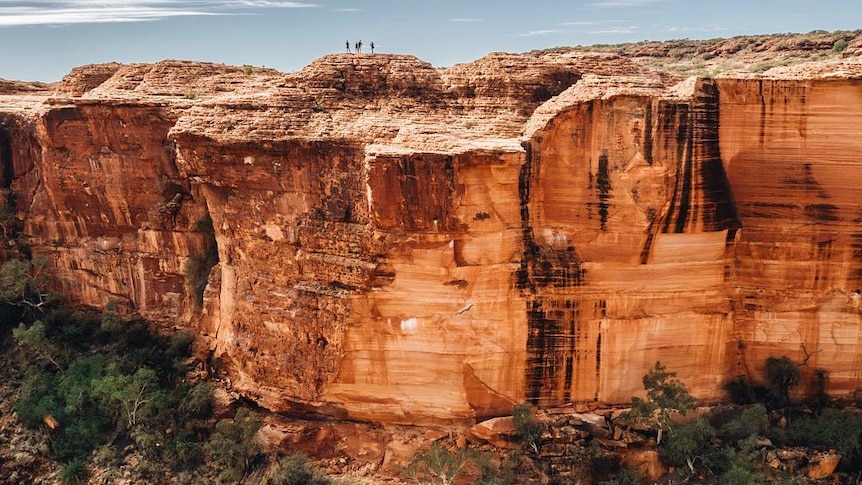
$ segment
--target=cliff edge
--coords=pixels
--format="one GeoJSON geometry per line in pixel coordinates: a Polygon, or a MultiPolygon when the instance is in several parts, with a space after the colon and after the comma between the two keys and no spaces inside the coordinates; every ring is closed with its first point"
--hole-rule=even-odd
{"type": "Polygon", "coordinates": [[[33,255],[44,255],[56,271],[56,288],[75,302],[100,308],[110,300],[168,328],[192,328],[222,378],[234,389],[272,411],[411,424],[463,423],[506,413],[525,399],[547,407],[573,402],[622,403],[641,391],[641,376],[659,359],[702,400],[722,400],[724,383],[740,375],[758,380],[767,356],[784,356],[830,372],[829,393],[851,399],[862,386],[860,289],[862,285],[862,198],[854,184],[862,175],[856,155],[862,148],[862,35],[811,33],[808,44],[795,37],[797,62],[747,70],[783,44],[766,39],[668,46],[663,58],[656,46],[553,50],[523,54],[494,53],[471,63],[439,69],[408,55],[334,54],[319,59],[297,73],[184,61],[83,66],[55,85],[0,83],[0,153],[4,190],[23,225],[23,241],[33,255]],[[698,77],[670,65],[670,51],[683,48],[735,68],[698,77]]]}

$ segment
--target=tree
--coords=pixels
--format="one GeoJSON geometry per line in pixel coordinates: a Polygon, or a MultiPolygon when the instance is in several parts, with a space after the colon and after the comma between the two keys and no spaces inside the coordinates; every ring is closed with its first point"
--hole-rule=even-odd
{"type": "Polygon", "coordinates": [[[225,471],[241,477],[250,469],[252,464],[261,452],[260,447],[253,438],[261,426],[260,420],[245,408],[240,408],[233,419],[224,419],[218,422],[214,433],[204,447],[211,458],[229,469],[225,471]]]}
{"type": "Polygon", "coordinates": [[[513,411],[513,421],[515,425],[517,435],[525,446],[529,446],[534,452],[538,454],[542,430],[542,425],[535,420],[531,407],[528,403],[522,403],[514,406],[513,411]]]}
{"type": "Polygon", "coordinates": [[[679,466],[686,465],[692,474],[696,473],[695,460],[705,452],[709,445],[709,440],[715,436],[715,431],[703,418],[696,418],[675,428],[661,448],[660,453],[662,458],[671,465],[679,466]]]}
{"type": "Polygon", "coordinates": [[[49,295],[46,290],[47,284],[45,273],[47,262],[44,257],[38,257],[31,261],[13,259],[6,262],[0,267],[0,303],[10,305],[18,306],[42,313],[44,307],[50,300],[49,295]]]}
{"type": "Polygon", "coordinates": [[[777,358],[775,357],[769,357],[765,363],[765,371],[769,388],[774,394],[777,399],[777,407],[784,407],[790,404],[789,392],[791,388],[796,386],[799,383],[801,374],[798,366],[786,357],[777,358]]]}
{"type": "Polygon", "coordinates": [[[128,375],[113,373],[99,380],[94,383],[94,394],[99,401],[114,412],[117,417],[123,415],[126,429],[133,429],[138,424],[142,408],[153,399],[153,395],[159,387],[156,372],[149,368],[139,368],[134,374],[128,375]]]}
{"type": "Polygon", "coordinates": [[[100,327],[102,331],[112,334],[119,333],[122,329],[124,323],[118,312],[118,303],[116,299],[111,299],[106,304],[101,316],[100,327]]]}
{"type": "Polygon", "coordinates": [[[23,345],[29,348],[33,351],[40,357],[47,360],[62,372],[63,369],[55,356],[59,353],[55,344],[46,337],[46,325],[41,321],[37,321],[28,327],[26,324],[22,323],[13,330],[13,338],[17,341],[19,345],[23,345]]]}
{"type": "Polygon", "coordinates": [[[676,413],[685,414],[696,405],[696,400],[687,390],[682,382],[676,378],[676,373],[667,371],[660,361],[656,361],[654,368],[643,377],[643,384],[646,391],[646,400],[636,397],[632,398],[631,410],[625,416],[626,418],[643,425],[657,429],[657,442],[661,443],[663,432],[671,429],[671,414],[676,413]]]}
{"type": "Polygon", "coordinates": [[[455,451],[451,451],[437,443],[433,443],[429,451],[414,456],[410,463],[405,470],[408,476],[418,483],[425,483],[420,480],[427,478],[433,483],[444,485],[451,485],[457,476],[458,477],[470,461],[474,459],[474,454],[465,448],[460,448],[455,451]]]}
{"type": "Polygon", "coordinates": [[[826,392],[829,375],[828,370],[821,368],[814,368],[814,381],[812,384],[812,396],[811,400],[814,407],[818,412],[823,410],[831,401],[830,395],[826,392]]]}

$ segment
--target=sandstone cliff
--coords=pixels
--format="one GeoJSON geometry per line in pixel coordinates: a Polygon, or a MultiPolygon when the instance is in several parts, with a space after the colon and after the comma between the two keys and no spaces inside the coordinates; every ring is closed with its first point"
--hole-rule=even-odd
{"type": "Polygon", "coordinates": [[[512,403],[626,402],[641,389],[640,376],[659,359],[678,374],[698,398],[723,399],[722,384],[740,374],[759,379],[766,356],[784,356],[830,370],[830,393],[849,398],[862,386],[860,295],[862,284],[862,202],[854,183],[861,178],[862,66],[857,56],[835,55],[817,64],[785,67],[767,73],[684,79],[615,53],[568,50],[491,56],[442,70],[407,55],[329,55],[294,73],[176,61],[145,65],[101,65],[78,68],[59,84],[6,90],[0,96],[2,178],[32,254],[46,256],[56,269],[58,289],[82,305],[102,306],[110,300],[168,327],[193,328],[231,387],[273,411],[418,424],[465,422],[511,411],[512,403]]]}

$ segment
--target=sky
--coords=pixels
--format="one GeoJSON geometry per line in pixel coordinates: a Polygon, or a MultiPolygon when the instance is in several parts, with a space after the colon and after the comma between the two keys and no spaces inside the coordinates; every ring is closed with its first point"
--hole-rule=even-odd
{"type": "Polygon", "coordinates": [[[751,34],[862,29],[862,0],[365,0],[296,0],[0,0],[0,78],[57,82],[75,66],[105,62],[155,62],[165,59],[184,59],[274,68],[286,72],[298,70],[326,53],[345,52],[345,42],[363,41],[363,53],[373,41],[378,53],[412,54],[439,68],[470,61],[495,51],[520,52],[554,47],[686,38],[701,39],[751,34]]]}

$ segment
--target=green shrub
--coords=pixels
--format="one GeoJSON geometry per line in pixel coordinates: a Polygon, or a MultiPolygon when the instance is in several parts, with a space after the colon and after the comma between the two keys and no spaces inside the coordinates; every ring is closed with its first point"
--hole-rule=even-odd
{"type": "Polygon", "coordinates": [[[65,372],[55,373],[34,367],[28,370],[19,398],[15,405],[15,409],[24,425],[34,429],[51,422],[54,427],[52,445],[54,452],[60,460],[67,461],[86,457],[93,448],[99,444],[111,427],[112,423],[108,416],[94,404],[90,390],[93,380],[103,372],[104,359],[99,356],[90,356],[75,361],[65,372]]]}
{"type": "Polygon", "coordinates": [[[771,357],[766,360],[765,367],[765,371],[768,385],[770,389],[775,394],[777,407],[785,407],[790,404],[789,392],[791,388],[795,387],[799,382],[801,376],[798,366],[786,357],[777,358],[771,357]]]}
{"type": "Polygon", "coordinates": [[[11,332],[20,345],[11,350],[28,364],[14,407],[16,414],[24,425],[32,429],[50,429],[50,443],[56,458],[64,462],[86,459],[94,449],[111,451],[106,442],[118,438],[121,442],[130,436],[146,455],[173,463],[201,462],[201,445],[195,442],[195,434],[185,430],[184,421],[191,417],[204,419],[211,411],[211,386],[203,385],[190,388],[180,383],[186,368],[185,361],[191,347],[191,335],[180,333],[169,339],[152,334],[144,322],[122,320],[115,302],[109,303],[101,315],[64,307],[58,299],[46,297],[41,286],[42,263],[37,260],[32,262],[7,262],[0,269],[0,299],[0,317],[13,316],[20,325],[11,332]]]}
{"type": "Polygon", "coordinates": [[[710,444],[710,439],[715,436],[715,431],[703,418],[697,418],[677,426],[669,434],[663,446],[659,448],[661,458],[667,463],[674,466],[687,466],[693,471],[695,457],[705,454],[710,444]]]}
{"type": "Polygon", "coordinates": [[[523,444],[531,449],[538,454],[541,441],[542,427],[541,423],[537,422],[533,414],[531,406],[527,403],[522,403],[514,406],[513,411],[513,421],[516,428],[516,434],[523,444]]]}
{"type": "Polygon", "coordinates": [[[123,322],[118,313],[118,304],[116,300],[110,299],[103,310],[100,322],[100,329],[109,334],[116,334],[122,331],[123,322]]]}
{"type": "Polygon", "coordinates": [[[84,464],[81,460],[73,460],[63,466],[59,472],[58,477],[63,484],[77,484],[85,481],[88,476],[88,472],[84,464]]]}
{"type": "Polygon", "coordinates": [[[811,404],[818,411],[822,410],[831,403],[831,398],[826,391],[828,382],[828,373],[827,369],[817,368],[814,371],[814,379],[812,386],[811,404]]]}
{"type": "Polygon", "coordinates": [[[179,413],[182,420],[207,417],[212,414],[212,397],[213,389],[212,384],[205,382],[201,382],[196,385],[186,389],[180,401],[179,408],[179,413]]]}
{"type": "Polygon", "coordinates": [[[499,477],[494,478],[478,480],[472,483],[472,485],[509,485],[510,482],[504,479],[499,477]]]}
{"type": "Polygon", "coordinates": [[[623,467],[619,471],[612,479],[605,481],[600,481],[598,485],[638,485],[643,482],[637,471],[631,468],[623,467]]]}
{"type": "Polygon", "coordinates": [[[296,453],[281,459],[278,464],[269,475],[267,481],[267,485],[329,485],[333,482],[325,477],[310,464],[305,456],[299,453],[296,453]]]}
{"type": "Polygon", "coordinates": [[[759,473],[755,469],[757,454],[756,437],[752,435],[750,437],[740,441],[737,448],[726,447],[718,450],[717,455],[721,457],[725,461],[713,458],[714,470],[722,472],[720,479],[720,483],[730,485],[754,485],[765,483],[765,478],[759,473]]]}
{"type": "Polygon", "coordinates": [[[671,429],[671,414],[676,413],[685,414],[695,406],[696,400],[687,390],[681,381],[676,378],[676,373],[668,370],[657,360],[654,366],[643,378],[643,382],[646,393],[646,400],[633,396],[630,411],[624,414],[624,418],[653,428],[658,431],[657,442],[661,443],[663,432],[671,429]]]}
{"type": "Polygon", "coordinates": [[[49,416],[57,420],[62,420],[64,415],[64,405],[55,392],[58,384],[58,378],[56,374],[42,371],[41,369],[32,368],[27,371],[21,387],[20,395],[15,405],[15,410],[22,423],[28,428],[35,429],[42,425],[45,417],[49,416]]]}
{"type": "Polygon", "coordinates": [[[759,482],[757,482],[752,480],[752,471],[744,468],[734,467],[729,470],[721,476],[721,483],[727,485],[753,485],[759,482]]]}
{"type": "Polygon", "coordinates": [[[165,352],[169,358],[182,358],[188,356],[191,351],[191,346],[194,340],[194,335],[186,331],[181,331],[171,335],[168,340],[168,348],[165,352]]]}
{"type": "Polygon", "coordinates": [[[56,431],[52,446],[55,454],[59,460],[64,461],[78,459],[85,459],[91,451],[104,442],[106,437],[112,426],[112,421],[96,408],[92,408],[68,418],[69,422],[56,431]]]}
{"type": "Polygon", "coordinates": [[[95,454],[94,461],[97,466],[104,468],[116,468],[119,464],[119,457],[116,449],[110,444],[104,444],[97,448],[95,454]]]}
{"type": "Polygon", "coordinates": [[[750,436],[760,434],[764,432],[768,423],[766,408],[761,404],[755,404],[739,408],[733,407],[721,408],[713,412],[713,424],[717,431],[717,436],[724,441],[728,443],[736,443],[741,440],[750,436]]]}
{"type": "Polygon", "coordinates": [[[728,392],[731,402],[738,405],[746,405],[758,403],[766,404],[771,403],[773,399],[768,389],[764,386],[751,383],[745,376],[739,376],[735,379],[724,384],[724,389],[728,392]]]}
{"type": "Polygon", "coordinates": [[[841,468],[847,470],[859,467],[862,463],[862,419],[862,415],[853,412],[835,409],[825,409],[821,415],[792,421],[786,430],[786,438],[789,444],[813,447],[833,448],[842,455],[841,468]]]}
{"type": "Polygon", "coordinates": [[[173,466],[180,466],[188,468],[194,468],[204,462],[204,455],[203,444],[196,440],[195,436],[181,431],[164,449],[164,459],[173,466]]]}
{"type": "Polygon", "coordinates": [[[832,51],[836,53],[840,53],[844,51],[848,46],[848,42],[845,39],[841,38],[836,40],[833,45],[832,51]]]}
{"type": "MultiPolygon", "coordinates": [[[[16,330],[17,338],[31,350],[38,349],[44,354],[54,354],[51,367],[37,362],[28,367],[15,409],[23,424],[31,428],[40,428],[46,425],[52,428],[52,448],[57,458],[64,461],[86,458],[90,452],[117,435],[135,431],[135,442],[150,456],[158,459],[171,444],[172,438],[163,431],[169,428],[178,431],[187,415],[204,418],[210,411],[208,385],[195,390],[176,385],[189,344],[188,336],[183,335],[171,340],[153,336],[141,323],[119,324],[111,331],[116,333],[109,339],[101,340],[100,320],[58,308],[47,309],[42,320],[16,330]]],[[[178,445],[173,448],[183,461],[189,461],[194,453],[188,446],[178,445]]]]}
{"type": "Polygon", "coordinates": [[[95,382],[103,378],[108,370],[108,361],[105,355],[96,355],[83,357],[73,362],[66,371],[61,374],[56,392],[62,399],[65,405],[65,410],[68,414],[73,415],[83,411],[92,409],[94,398],[92,391],[95,382]]]}
{"type": "Polygon", "coordinates": [[[261,426],[260,422],[247,408],[240,408],[233,419],[226,419],[219,421],[216,425],[215,431],[208,441],[204,446],[205,450],[212,459],[228,470],[234,475],[238,474],[242,476],[249,470],[253,462],[260,456],[261,450],[259,446],[254,440],[254,436],[261,426]]]}
{"type": "Polygon", "coordinates": [[[160,461],[164,459],[163,453],[164,449],[164,445],[168,440],[163,432],[139,428],[129,431],[129,436],[134,442],[138,451],[147,459],[153,461],[160,461]]]}
{"type": "Polygon", "coordinates": [[[29,326],[23,323],[14,328],[12,333],[15,340],[20,345],[26,346],[38,356],[46,360],[56,367],[60,371],[63,367],[60,362],[60,351],[52,341],[47,338],[46,333],[46,326],[42,321],[37,321],[29,326]]]}
{"type": "Polygon", "coordinates": [[[467,449],[461,448],[451,451],[435,442],[428,451],[415,455],[404,470],[407,477],[422,483],[430,483],[444,485],[449,485],[464,472],[469,463],[474,459],[475,454],[467,449]]]}

